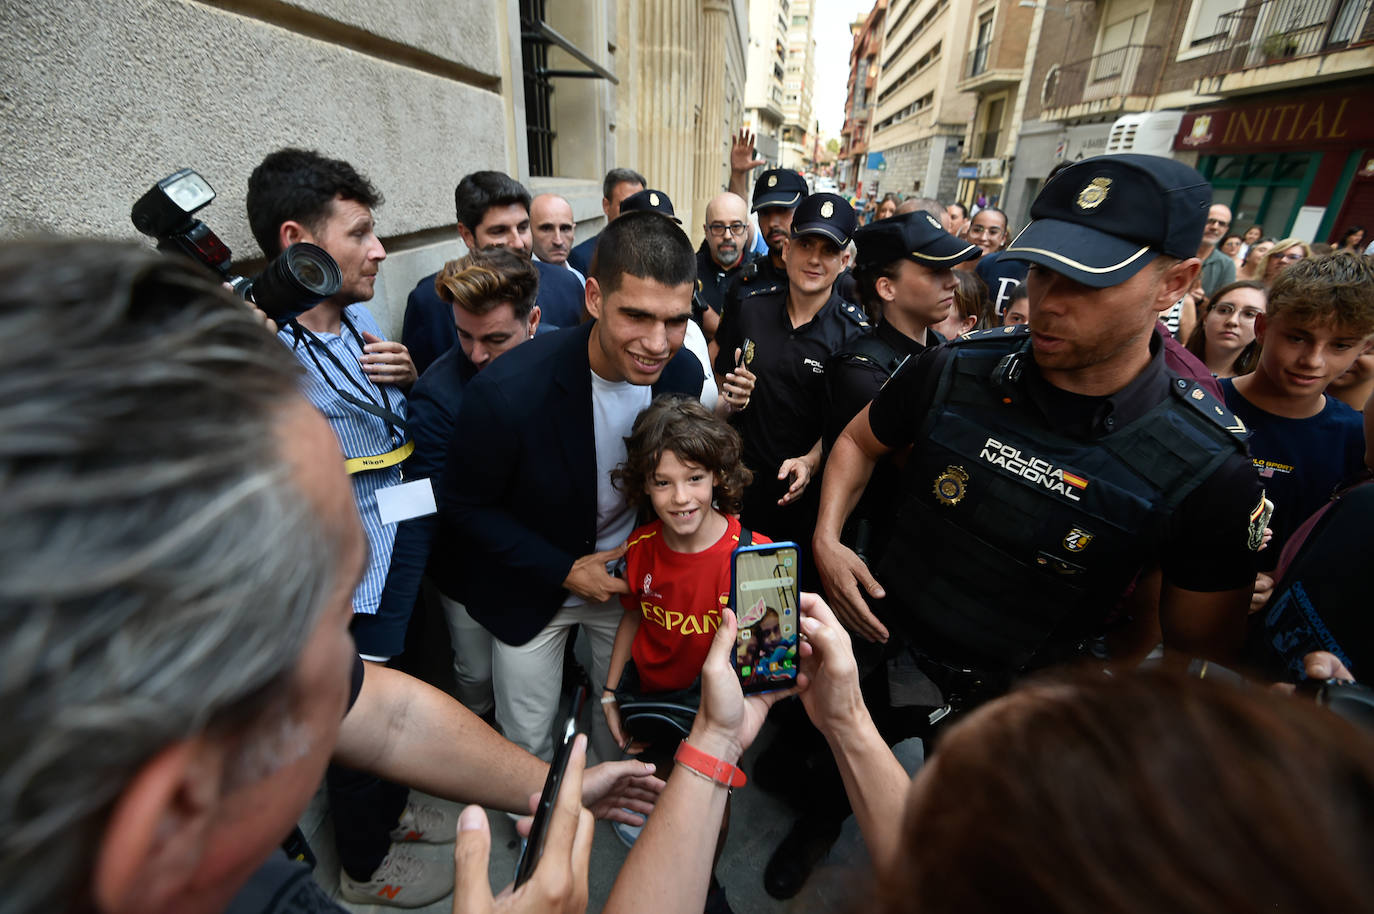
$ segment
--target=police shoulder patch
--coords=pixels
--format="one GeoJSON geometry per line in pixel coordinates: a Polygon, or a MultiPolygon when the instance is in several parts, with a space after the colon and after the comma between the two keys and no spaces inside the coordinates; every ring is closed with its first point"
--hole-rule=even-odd
{"type": "Polygon", "coordinates": [[[1248,438],[1249,432],[1243,421],[1230,410],[1224,403],[1218,400],[1195,382],[1181,378],[1175,378],[1171,387],[1177,397],[1199,413],[1237,437],[1243,439],[1248,438]]]}
{"type": "Polygon", "coordinates": [[[864,329],[870,329],[870,324],[865,313],[859,308],[852,304],[845,302],[841,302],[839,309],[841,315],[864,329]]]}
{"type": "Polygon", "coordinates": [[[785,294],[786,288],[782,283],[773,282],[752,287],[741,294],[741,300],[746,299],[752,299],[764,296],[781,293],[785,294]]]}

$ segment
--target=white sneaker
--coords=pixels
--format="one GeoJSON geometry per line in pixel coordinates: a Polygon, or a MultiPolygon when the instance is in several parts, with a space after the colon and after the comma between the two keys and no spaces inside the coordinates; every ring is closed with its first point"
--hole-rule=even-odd
{"type": "Polygon", "coordinates": [[[367,882],[354,881],[345,871],[340,870],[340,897],[349,903],[393,906],[405,908],[421,907],[435,903],[450,894],[453,888],[454,874],[451,856],[442,861],[427,860],[414,855],[405,849],[393,848],[367,882]]]}
{"type": "Polygon", "coordinates": [[[407,804],[390,836],[393,842],[450,843],[455,842],[458,813],[449,807],[418,802],[412,798],[407,804]]]}

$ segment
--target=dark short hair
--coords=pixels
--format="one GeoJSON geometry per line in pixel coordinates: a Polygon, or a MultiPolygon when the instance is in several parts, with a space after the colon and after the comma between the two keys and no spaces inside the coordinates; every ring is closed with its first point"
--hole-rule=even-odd
{"type": "Polygon", "coordinates": [[[960,210],[960,218],[967,218],[968,212],[966,206],[958,201],[954,201],[947,205],[949,206],[956,207],[960,210]]]}
{"type": "Polygon", "coordinates": [[[885,302],[876,291],[876,282],[881,278],[896,280],[902,258],[881,263],[865,264],[856,264],[852,270],[861,304],[869,317],[874,320],[882,319],[885,302]]]}
{"type": "Polygon", "coordinates": [[[518,203],[528,211],[532,197],[523,185],[504,173],[489,170],[474,172],[464,176],[455,187],[455,206],[457,222],[474,231],[481,223],[487,211],[493,207],[503,207],[518,203]]]}
{"type": "Polygon", "coordinates": [[[282,223],[295,220],[316,233],[329,215],[335,198],[353,200],[371,209],[383,204],[383,197],[368,180],[345,161],[326,157],[315,151],[296,148],[286,148],[271,153],[254,169],[249,178],[246,205],[250,228],[262,252],[270,258],[280,255],[279,232],[282,223]]]}
{"type": "Polygon", "coordinates": [[[443,301],[476,315],[484,315],[500,305],[509,303],[517,319],[527,319],[536,300],[539,275],[532,261],[504,246],[487,250],[474,251],[461,258],[448,262],[435,278],[436,292],[443,301]]]}
{"type": "Polygon", "coordinates": [[[603,196],[606,200],[610,200],[616,186],[622,183],[638,184],[642,187],[647,187],[647,182],[643,175],[629,168],[613,168],[607,172],[603,180],[603,196]]]}
{"type": "Polygon", "coordinates": [[[590,274],[599,284],[604,295],[616,291],[625,275],[652,280],[668,287],[675,287],[696,281],[696,257],[690,242],[680,227],[672,220],[656,212],[634,211],[623,215],[609,224],[600,234],[592,261],[590,274]]]}
{"type": "Polygon", "coordinates": [[[752,482],[753,474],[742,463],[742,442],[738,432],[695,399],[677,394],[664,394],[656,398],[636,419],[630,435],[625,438],[627,459],[611,472],[613,484],[624,493],[632,505],[643,507],[648,501],[646,484],[665,452],[672,451],[680,460],[697,464],[720,478],[713,491],[716,509],[727,514],[737,514],[741,507],[743,490],[752,482]]]}

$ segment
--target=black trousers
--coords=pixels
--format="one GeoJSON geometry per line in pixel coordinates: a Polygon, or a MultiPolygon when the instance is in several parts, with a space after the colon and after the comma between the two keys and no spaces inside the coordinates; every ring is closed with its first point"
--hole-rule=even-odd
{"type": "Polygon", "coordinates": [[[389,851],[391,841],[390,832],[395,828],[406,805],[409,789],[366,773],[331,764],[326,773],[327,792],[334,824],[336,848],[341,867],[351,878],[361,881],[369,880],[389,851]]]}

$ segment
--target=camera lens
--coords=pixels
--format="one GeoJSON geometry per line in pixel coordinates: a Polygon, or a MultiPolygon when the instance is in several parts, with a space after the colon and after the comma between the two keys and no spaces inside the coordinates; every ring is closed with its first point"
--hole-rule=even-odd
{"type": "Polygon", "coordinates": [[[260,309],[279,324],[291,319],[340,291],[342,278],[338,265],[328,253],[318,246],[302,242],[291,246],[265,268],[262,274],[252,283],[250,296],[260,309]]]}

